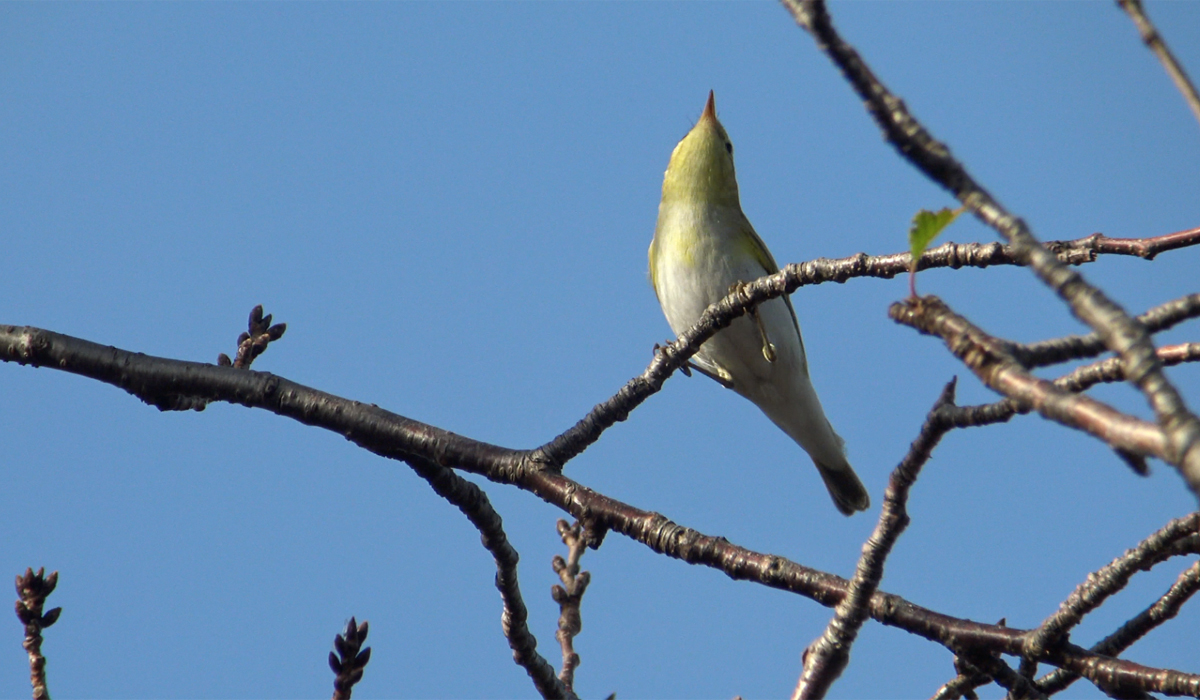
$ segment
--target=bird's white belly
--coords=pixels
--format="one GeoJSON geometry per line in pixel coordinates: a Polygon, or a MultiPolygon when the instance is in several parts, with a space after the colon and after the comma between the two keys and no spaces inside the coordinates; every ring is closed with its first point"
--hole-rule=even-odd
{"type": "MultiPolygon", "coordinates": [[[[803,351],[790,310],[783,299],[774,299],[757,307],[765,328],[774,329],[767,335],[775,351],[775,362],[769,362],[763,354],[763,339],[757,324],[749,314],[740,318],[705,342],[695,359],[702,367],[732,381],[735,390],[757,401],[785,401],[791,379],[799,371],[805,373],[803,351]]],[[[673,265],[668,272],[662,265],[657,276],[662,304],[670,326],[677,335],[692,327],[709,305],[728,295],[734,283],[752,281],[766,273],[752,258],[741,266],[730,262],[729,256],[718,255],[715,249],[704,250],[701,246],[712,245],[712,241],[698,242],[691,252],[693,260],[708,255],[720,261],[715,275],[711,268],[704,273],[696,264],[673,265]]]]}

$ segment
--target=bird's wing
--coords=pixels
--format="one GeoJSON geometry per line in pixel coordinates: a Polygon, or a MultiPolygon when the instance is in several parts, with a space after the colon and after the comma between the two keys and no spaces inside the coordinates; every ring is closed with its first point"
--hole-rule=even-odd
{"type": "Polygon", "coordinates": [[[657,239],[657,234],[652,240],[648,250],[649,270],[649,276],[652,287],[661,306],[662,306],[662,299],[658,289],[656,274],[657,239]]]}

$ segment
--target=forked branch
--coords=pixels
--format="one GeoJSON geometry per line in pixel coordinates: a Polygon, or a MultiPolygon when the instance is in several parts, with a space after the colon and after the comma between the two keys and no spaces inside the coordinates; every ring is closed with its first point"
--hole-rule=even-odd
{"type": "Polygon", "coordinates": [[[28,656],[33,700],[50,700],[46,679],[45,667],[46,661],[41,651],[42,631],[56,623],[62,611],[60,607],[43,612],[46,599],[56,588],[59,573],[53,572],[47,576],[43,567],[36,572],[28,567],[25,573],[16,577],[16,590],[19,596],[15,606],[17,616],[24,627],[25,635],[23,646],[28,656]]]}
{"type": "Polygon", "coordinates": [[[941,300],[931,296],[892,304],[888,314],[898,322],[943,339],[951,353],[964,362],[987,386],[1037,411],[1045,417],[1097,437],[1116,449],[1139,456],[1155,456],[1168,461],[1170,451],[1164,432],[1157,426],[1120,412],[1099,401],[1061,389],[1051,382],[1034,376],[1018,363],[1009,350],[1010,345],[988,335],[954,312],[941,300]]]}
{"type": "Polygon", "coordinates": [[[1027,261],[1032,271],[1068,304],[1073,314],[1097,332],[1108,348],[1122,356],[1129,380],[1141,390],[1154,411],[1165,440],[1165,461],[1177,467],[1196,497],[1200,498],[1200,420],[1189,410],[1176,388],[1167,380],[1145,330],[1120,307],[1039,242],[1025,222],[1006,210],[952,155],[949,148],[939,141],[909,112],[903,101],[887,89],[849,43],[836,31],[823,0],[781,0],[800,26],[810,33],[819,47],[832,61],[863,100],[869,114],[899,154],[956,197],[972,213],[1011,244],[1018,260],[1027,261]]]}
{"type": "MultiPolygon", "coordinates": [[[[863,253],[839,259],[821,259],[788,265],[778,273],[747,284],[710,307],[695,326],[655,353],[654,360],[642,374],[632,379],[613,396],[598,405],[575,425],[534,451],[536,462],[555,468],[560,468],[600,438],[605,430],[628,417],[629,413],[659,390],[674,371],[684,368],[703,342],[755,306],[773,298],[794,292],[801,287],[862,277],[889,278],[908,272],[912,254],[905,252],[876,256],[863,253]]],[[[1094,261],[1098,254],[1153,256],[1159,252],[1200,245],[1200,227],[1161,236],[1141,239],[1114,239],[1098,234],[1071,241],[1053,241],[1049,243],[1065,263],[1075,264],[1094,261]]],[[[954,244],[946,243],[923,253],[917,269],[976,267],[1025,264],[1014,247],[993,243],[954,244]]],[[[1071,351],[1098,354],[1104,350],[1104,343],[1097,336],[1074,336],[1065,348],[1051,347],[1031,350],[1051,358],[1071,351]]],[[[1164,324],[1171,324],[1200,314],[1200,295],[1194,295],[1173,308],[1158,312],[1164,324]]]]}
{"type": "Polygon", "coordinates": [[[822,698],[847,665],[850,650],[859,630],[868,617],[868,605],[882,579],[885,561],[896,541],[910,522],[906,507],[909,491],[944,434],[954,427],[946,418],[944,408],[953,407],[956,381],[951,381],[945,387],[929,413],[916,439],[899,465],[891,474],[877,525],[866,543],[845,596],[835,608],[834,616],[823,634],[806,649],[802,675],[793,695],[793,699],[822,698]]]}

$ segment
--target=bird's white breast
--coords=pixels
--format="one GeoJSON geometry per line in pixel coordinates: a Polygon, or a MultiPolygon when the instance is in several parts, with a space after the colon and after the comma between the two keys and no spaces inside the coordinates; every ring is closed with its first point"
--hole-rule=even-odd
{"type": "MultiPolygon", "coordinates": [[[[748,226],[740,211],[712,207],[663,204],[659,213],[654,277],[661,304],[672,330],[678,335],[695,324],[708,306],[726,296],[734,283],[752,281],[768,273],[760,263],[745,250],[741,226],[748,226]]],[[[783,401],[789,391],[787,378],[806,371],[802,347],[790,309],[782,299],[774,299],[758,307],[766,328],[777,329],[768,335],[777,355],[775,363],[768,362],[762,352],[762,337],[753,319],[748,316],[742,317],[707,341],[695,359],[701,366],[712,365],[723,369],[733,378],[735,390],[756,400],[783,401]]]]}

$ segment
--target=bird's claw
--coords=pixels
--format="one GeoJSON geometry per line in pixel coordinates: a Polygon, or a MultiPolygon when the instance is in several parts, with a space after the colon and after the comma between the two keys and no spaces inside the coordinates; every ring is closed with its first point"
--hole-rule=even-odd
{"type": "MultiPolygon", "coordinates": [[[[666,345],[662,345],[655,343],[653,347],[653,352],[656,357],[663,354],[667,346],[668,346],[674,341],[666,341],[666,345]]],[[[682,373],[689,378],[692,376],[691,369],[693,366],[690,361],[689,361],[682,364],[679,368],[682,373]]]]}
{"type": "Polygon", "coordinates": [[[734,385],[732,380],[732,376],[723,370],[720,374],[708,370],[697,364],[693,363],[689,360],[685,365],[688,367],[715,381],[726,389],[733,389],[734,385]]]}

